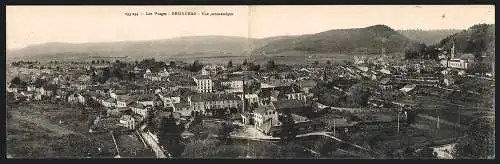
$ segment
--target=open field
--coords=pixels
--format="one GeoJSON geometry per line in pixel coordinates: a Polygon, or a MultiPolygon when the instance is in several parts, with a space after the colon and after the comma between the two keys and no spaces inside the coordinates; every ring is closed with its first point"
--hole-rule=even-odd
{"type": "Polygon", "coordinates": [[[64,106],[57,107],[56,105],[46,104],[18,104],[8,103],[7,108],[8,115],[7,120],[7,153],[15,158],[82,158],[91,156],[94,157],[113,157],[115,153],[110,133],[94,134],[88,134],[88,117],[94,117],[90,112],[82,112],[75,108],[64,106]],[[97,148],[101,148],[100,152],[97,148]]]}
{"type": "Polygon", "coordinates": [[[145,146],[138,136],[134,133],[132,132],[128,132],[130,133],[115,134],[115,138],[119,148],[121,157],[148,158],[153,158],[156,156],[155,155],[148,146],[145,146]]]}

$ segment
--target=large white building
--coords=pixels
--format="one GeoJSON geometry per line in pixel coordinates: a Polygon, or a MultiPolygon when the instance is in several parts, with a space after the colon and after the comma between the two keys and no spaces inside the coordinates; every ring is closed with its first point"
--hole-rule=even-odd
{"type": "Polygon", "coordinates": [[[213,91],[213,81],[209,76],[205,76],[201,75],[203,76],[194,77],[194,81],[196,82],[198,89],[198,91],[204,93],[208,93],[213,91]]]}
{"type": "Polygon", "coordinates": [[[221,81],[221,85],[230,88],[226,91],[231,92],[243,92],[243,84],[244,84],[242,79],[240,78],[231,78],[221,81]]]}

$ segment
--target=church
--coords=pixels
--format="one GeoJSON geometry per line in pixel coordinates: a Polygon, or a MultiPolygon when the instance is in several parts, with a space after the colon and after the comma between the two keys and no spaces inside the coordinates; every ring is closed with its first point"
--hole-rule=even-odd
{"type": "Polygon", "coordinates": [[[455,44],[453,43],[450,54],[452,54],[451,55],[450,59],[444,58],[443,57],[440,63],[444,65],[445,67],[449,68],[453,68],[462,70],[466,70],[471,69],[473,64],[474,64],[474,55],[469,53],[463,54],[458,58],[455,57],[456,53],[455,48],[455,44]]]}

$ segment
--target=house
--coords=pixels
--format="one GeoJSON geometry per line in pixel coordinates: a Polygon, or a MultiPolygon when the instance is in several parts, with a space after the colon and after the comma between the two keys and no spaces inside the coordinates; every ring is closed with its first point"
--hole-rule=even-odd
{"type": "Polygon", "coordinates": [[[409,84],[400,89],[400,91],[404,92],[402,93],[407,93],[411,91],[416,88],[416,85],[414,84],[409,84]]]}
{"type": "Polygon", "coordinates": [[[166,68],[165,68],[159,72],[158,75],[161,77],[166,77],[170,76],[169,70],[168,72],[166,68]]]}
{"type": "Polygon", "coordinates": [[[50,97],[54,96],[58,87],[57,85],[47,84],[49,85],[44,86],[43,89],[44,87],[44,91],[43,95],[49,97],[50,97]]]}
{"type": "Polygon", "coordinates": [[[169,79],[168,79],[171,91],[172,90],[176,90],[182,88],[184,88],[189,89],[193,91],[200,92],[198,84],[195,79],[187,76],[180,76],[176,75],[178,76],[169,76],[169,79]]]}
{"type": "Polygon", "coordinates": [[[443,83],[447,86],[453,85],[455,81],[453,77],[451,76],[445,76],[443,80],[443,83]]]}
{"type": "Polygon", "coordinates": [[[116,100],[116,103],[117,107],[122,108],[127,107],[127,106],[132,104],[132,103],[136,102],[135,97],[136,96],[127,96],[129,95],[125,96],[126,95],[122,96],[118,96],[116,100]]]}
{"type": "Polygon", "coordinates": [[[301,80],[303,81],[299,81],[298,84],[300,88],[301,88],[303,92],[307,94],[311,92],[309,91],[316,86],[316,82],[313,80],[301,80]]]}
{"type": "Polygon", "coordinates": [[[321,120],[326,123],[325,128],[333,131],[333,129],[338,132],[346,132],[353,131],[353,130],[358,123],[359,122],[353,121],[348,121],[347,119],[343,118],[335,118],[331,119],[327,119],[321,120]]]}
{"type": "Polygon", "coordinates": [[[380,80],[379,84],[379,88],[382,90],[390,90],[394,87],[390,84],[390,78],[384,78],[380,80]]]}
{"type": "Polygon", "coordinates": [[[115,99],[111,97],[107,97],[107,98],[101,101],[102,105],[108,108],[116,107],[117,106],[116,101],[115,99]]]}
{"type": "Polygon", "coordinates": [[[280,91],[276,90],[273,89],[275,88],[263,88],[259,91],[258,96],[260,100],[260,105],[266,105],[270,103],[278,100],[278,96],[280,95],[280,91]]]}
{"type": "Polygon", "coordinates": [[[116,99],[120,98],[118,97],[123,98],[128,98],[129,96],[129,95],[128,91],[124,90],[114,90],[116,91],[111,91],[109,95],[113,98],[116,99]]]}
{"type": "Polygon", "coordinates": [[[135,102],[134,102],[129,105],[129,106],[133,113],[135,113],[139,115],[143,118],[144,118],[148,117],[148,111],[152,109],[151,108],[143,105],[143,104],[135,102]]]}
{"type": "Polygon", "coordinates": [[[166,107],[173,107],[174,104],[180,103],[181,100],[180,93],[179,93],[175,91],[169,91],[171,92],[167,92],[159,93],[158,95],[163,102],[163,106],[166,107]]]}
{"type": "Polygon", "coordinates": [[[219,65],[206,65],[208,66],[204,66],[201,70],[201,74],[204,75],[215,75],[226,70],[227,69],[223,66],[219,65]]]}
{"type": "Polygon", "coordinates": [[[28,101],[35,100],[35,98],[36,92],[34,91],[21,91],[21,93],[22,97],[23,97],[28,101]]]}
{"type": "Polygon", "coordinates": [[[272,107],[273,105],[275,109],[279,111],[283,111],[287,110],[293,112],[291,113],[295,113],[295,111],[302,111],[305,107],[306,109],[307,105],[300,101],[291,99],[293,100],[279,100],[271,103],[272,107]]]}
{"type": "Polygon", "coordinates": [[[86,101],[84,96],[82,96],[82,94],[78,92],[75,92],[71,94],[66,98],[68,98],[68,102],[74,104],[81,104],[85,105],[86,101]]]}
{"type": "Polygon", "coordinates": [[[27,91],[31,91],[29,92],[34,91],[36,90],[36,89],[35,85],[31,84],[27,86],[27,91]]]}
{"type": "Polygon", "coordinates": [[[123,126],[129,129],[134,129],[135,127],[135,120],[132,116],[128,115],[124,115],[120,117],[120,122],[119,120],[120,126],[123,126]]]}
{"type": "Polygon", "coordinates": [[[214,85],[212,80],[209,76],[203,75],[201,76],[193,77],[193,78],[197,85],[199,92],[204,93],[208,93],[213,91],[213,85],[214,85]]]}
{"type": "Polygon", "coordinates": [[[261,106],[255,109],[252,114],[253,123],[258,130],[263,131],[263,126],[265,121],[275,122],[275,124],[278,124],[279,120],[278,119],[278,111],[275,110],[274,106],[268,105],[266,106],[261,106]]]}
{"type": "Polygon", "coordinates": [[[276,87],[275,90],[278,90],[280,95],[279,94],[278,99],[297,100],[302,101],[306,101],[306,97],[304,93],[303,93],[299,87],[295,86],[285,86],[283,87],[276,87]]]}
{"type": "Polygon", "coordinates": [[[221,80],[221,86],[228,87],[227,91],[230,92],[242,92],[243,90],[243,81],[241,77],[229,77],[231,78],[221,80]]]}
{"type": "Polygon", "coordinates": [[[255,104],[259,105],[259,98],[257,94],[245,94],[245,99],[248,103],[248,104],[252,105],[250,104],[255,104]]]}
{"type": "Polygon", "coordinates": [[[173,111],[180,114],[180,115],[184,117],[193,116],[198,113],[203,113],[203,111],[199,110],[194,110],[194,107],[189,105],[189,103],[187,102],[183,102],[172,105],[174,109],[173,111]]]}
{"type": "Polygon", "coordinates": [[[158,106],[163,106],[163,102],[157,95],[153,94],[143,94],[138,96],[137,97],[137,103],[140,103],[145,106],[155,107],[158,106]]]}
{"type": "Polygon", "coordinates": [[[78,90],[86,90],[87,86],[87,85],[90,83],[86,82],[74,81],[76,82],[72,82],[71,81],[70,86],[78,90]]]}

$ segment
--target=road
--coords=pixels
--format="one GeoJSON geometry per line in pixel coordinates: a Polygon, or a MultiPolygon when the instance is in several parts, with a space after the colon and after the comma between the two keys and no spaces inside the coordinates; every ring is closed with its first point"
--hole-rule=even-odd
{"type": "Polygon", "coordinates": [[[150,135],[145,132],[140,132],[140,133],[142,137],[146,142],[153,150],[158,158],[168,158],[164,153],[160,146],[156,142],[150,135]]]}

